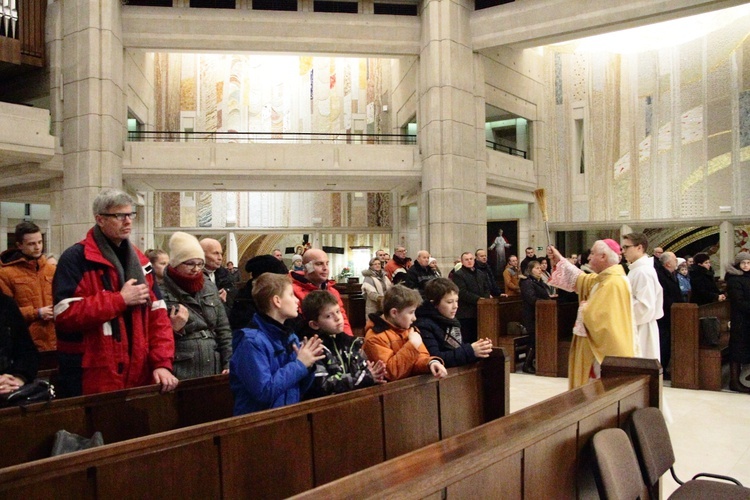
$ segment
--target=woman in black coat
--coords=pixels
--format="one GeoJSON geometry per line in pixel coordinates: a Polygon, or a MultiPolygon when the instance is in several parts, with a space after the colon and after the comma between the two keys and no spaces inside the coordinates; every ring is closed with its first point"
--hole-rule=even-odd
{"type": "Polygon", "coordinates": [[[730,369],[730,390],[740,392],[750,393],[750,388],[742,383],[740,379],[741,365],[750,363],[750,252],[741,252],[736,256],[734,265],[727,268],[725,279],[727,286],[727,293],[731,309],[731,323],[729,347],[730,369]]]}
{"type": "Polygon", "coordinates": [[[458,287],[451,281],[445,278],[437,278],[428,282],[424,290],[425,300],[416,311],[417,319],[415,325],[419,331],[425,346],[431,355],[440,357],[443,361],[446,368],[464,365],[489,356],[492,348],[492,342],[486,338],[470,344],[463,341],[461,330],[461,324],[455,317],[458,306],[458,287]]]}
{"type": "Polygon", "coordinates": [[[0,293],[0,398],[16,390],[26,383],[33,381],[36,377],[38,366],[38,352],[31,337],[26,323],[18,307],[13,299],[4,294],[0,293]]]}
{"type": "Polygon", "coordinates": [[[533,260],[528,263],[526,271],[526,278],[521,280],[520,287],[521,296],[523,301],[522,314],[522,321],[529,337],[529,349],[523,367],[523,371],[527,373],[535,373],[533,362],[535,355],[535,308],[537,300],[545,300],[550,299],[549,288],[541,279],[542,273],[540,262],[533,260]]]}
{"type": "Polygon", "coordinates": [[[691,298],[691,302],[701,305],[725,300],[725,295],[721,294],[714,279],[714,274],[708,254],[704,253],[699,253],[694,256],[694,265],[690,272],[690,278],[692,290],[691,298]]]}

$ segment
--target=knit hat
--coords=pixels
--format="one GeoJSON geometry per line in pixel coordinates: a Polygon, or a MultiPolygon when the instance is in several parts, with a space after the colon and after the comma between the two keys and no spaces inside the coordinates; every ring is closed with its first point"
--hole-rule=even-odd
{"type": "Polygon", "coordinates": [[[678,267],[683,264],[686,264],[686,260],[684,258],[678,257],[677,258],[677,265],[678,267]]]}
{"type": "Polygon", "coordinates": [[[205,262],[205,254],[196,237],[190,234],[182,232],[175,232],[171,237],[169,241],[169,248],[170,266],[174,268],[186,261],[193,259],[197,259],[205,262]]]}
{"type": "Polygon", "coordinates": [[[285,265],[275,257],[271,255],[263,254],[252,258],[246,262],[245,267],[246,272],[251,273],[253,279],[257,279],[261,275],[268,272],[279,274],[287,274],[288,271],[285,265]]]}
{"type": "Polygon", "coordinates": [[[298,261],[302,261],[303,259],[301,255],[294,254],[292,258],[292,263],[294,263],[298,261]]]}
{"type": "Polygon", "coordinates": [[[621,253],[621,248],[619,244],[615,241],[611,239],[606,239],[602,240],[608,247],[618,255],[622,254],[621,253]]]}
{"type": "Polygon", "coordinates": [[[744,260],[750,260],[750,252],[742,251],[737,254],[734,262],[735,266],[739,266],[740,263],[744,260]]]}

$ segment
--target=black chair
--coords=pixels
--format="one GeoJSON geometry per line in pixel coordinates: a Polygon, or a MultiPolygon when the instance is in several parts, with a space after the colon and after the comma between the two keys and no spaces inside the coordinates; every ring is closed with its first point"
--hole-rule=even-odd
{"type": "Polygon", "coordinates": [[[632,416],[632,438],[644,480],[653,498],[658,498],[658,480],[668,469],[671,473],[673,478],[680,486],[669,498],[685,498],[750,499],[750,489],[743,487],[741,483],[735,479],[727,476],[707,473],[701,473],[694,476],[691,481],[683,482],[677,477],[674,470],[675,456],[667,427],[661,411],[654,407],[637,409],[632,416]],[[722,480],[727,482],[696,480],[698,478],[709,478],[722,480]]]}
{"type": "Polygon", "coordinates": [[[622,500],[631,500],[639,498],[646,490],[632,445],[626,433],[621,428],[611,428],[598,431],[592,439],[592,447],[596,465],[595,478],[600,496],[605,499],[622,500]]]}

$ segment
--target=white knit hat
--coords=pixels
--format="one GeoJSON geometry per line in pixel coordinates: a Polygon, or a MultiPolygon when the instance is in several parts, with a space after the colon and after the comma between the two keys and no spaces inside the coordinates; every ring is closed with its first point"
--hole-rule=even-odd
{"type": "Polygon", "coordinates": [[[193,259],[198,259],[205,262],[205,255],[203,250],[196,237],[190,234],[182,232],[175,232],[171,237],[169,241],[169,249],[170,265],[174,268],[186,261],[193,259]]]}

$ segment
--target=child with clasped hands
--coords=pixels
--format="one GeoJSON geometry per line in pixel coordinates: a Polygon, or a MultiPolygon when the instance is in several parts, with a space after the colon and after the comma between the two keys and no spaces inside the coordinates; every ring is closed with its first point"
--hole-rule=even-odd
{"type": "Polygon", "coordinates": [[[366,329],[364,349],[367,356],[372,361],[381,360],[385,363],[387,380],[392,381],[423,373],[431,373],[437,377],[444,378],[448,374],[441,358],[430,356],[417,329],[412,326],[416,319],[415,311],[422,301],[421,295],[416,291],[398,284],[387,291],[382,305],[385,312],[381,315],[371,314],[366,329]]]}
{"type": "Polygon", "coordinates": [[[253,284],[252,295],[258,311],[253,318],[257,327],[238,330],[233,337],[233,353],[230,363],[230,386],[235,397],[234,415],[240,415],[271,408],[297,403],[314,382],[314,364],[325,357],[321,339],[314,335],[311,339],[303,338],[301,343],[287,320],[297,318],[299,301],[294,294],[289,276],[269,273],[260,276],[253,284]]]}
{"type": "Polygon", "coordinates": [[[441,357],[446,367],[455,367],[475,362],[481,358],[488,358],[492,350],[492,341],[486,338],[478,340],[470,344],[463,341],[460,322],[455,318],[458,308],[458,302],[459,298],[457,285],[447,278],[438,278],[430,281],[425,287],[424,292],[425,300],[416,310],[417,319],[416,324],[426,347],[431,355],[441,357]]]}

